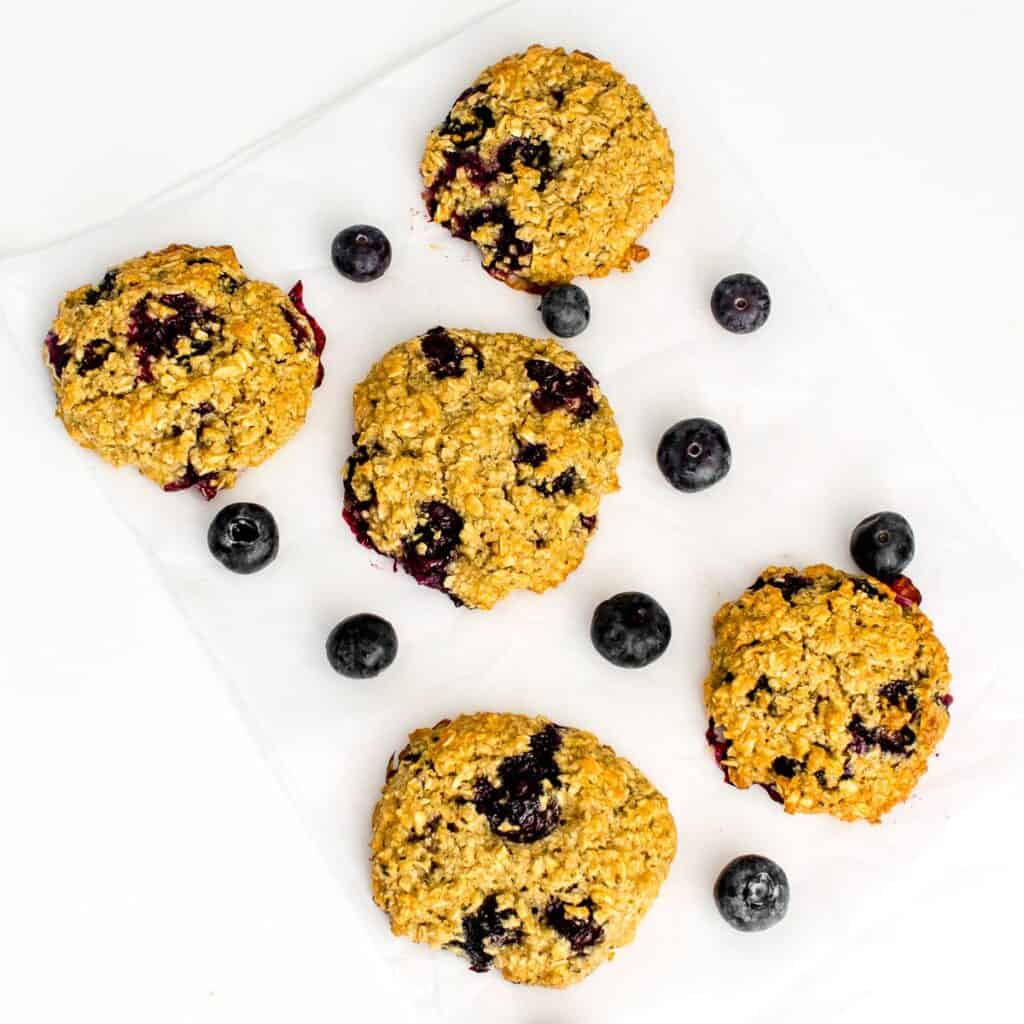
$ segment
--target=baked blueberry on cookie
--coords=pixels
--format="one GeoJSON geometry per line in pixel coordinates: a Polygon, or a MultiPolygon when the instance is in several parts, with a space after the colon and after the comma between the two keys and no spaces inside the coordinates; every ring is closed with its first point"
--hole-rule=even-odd
{"type": "Polygon", "coordinates": [[[345,518],[360,543],[394,559],[420,583],[446,592],[457,604],[487,609],[516,588],[541,592],[562,582],[579,564],[596,525],[600,497],[618,489],[617,470],[622,444],[609,404],[587,368],[555,341],[437,327],[390,350],[354,390],[355,448],[344,470],[345,518]]]}
{"type": "Polygon", "coordinates": [[[322,373],[320,358],[326,336],[303,305],[301,281],[287,294],[273,284],[248,279],[230,246],[203,247],[173,245],[125,262],[107,272],[98,285],[81,287],[65,295],[43,349],[57,395],[57,413],[72,438],[116,466],[131,465],[169,492],[195,486],[207,499],[233,484],[240,470],[260,464],[295,434],[303,422],[322,373]]]}
{"type": "Polygon", "coordinates": [[[457,237],[477,243],[486,271],[514,287],[537,292],[583,275],[597,277],[645,259],[649,252],[636,241],[668,202],[674,185],[674,159],[667,134],[638,90],[610,65],[586,53],[533,46],[488,68],[458,97],[442,124],[430,134],[421,165],[428,214],[457,237]]]}
{"type": "Polygon", "coordinates": [[[845,820],[876,821],[907,797],[927,768],[927,760],[946,731],[951,701],[948,657],[927,616],[885,584],[872,577],[852,576],[822,564],[798,571],[791,568],[768,568],[738,599],[723,606],[714,617],[715,638],[704,693],[709,720],[707,737],[728,783],[743,788],[759,784],[790,813],[825,812],[845,820]]]}
{"type": "Polygon", "coordinates": [[[495,967],[510,981],[561,988],[582,979],[632,940],[638,924],[654,900],[669,871],[676,849],[676,830],[666,800],[640,772],[589,733],[520,715],[484,713],[459,717],[410,734],[408,746],[389,765],[387,781],[373,815],[371,850],[374,901],[389,915],[393,933],[461,953],[479,973],[495,967]]]}

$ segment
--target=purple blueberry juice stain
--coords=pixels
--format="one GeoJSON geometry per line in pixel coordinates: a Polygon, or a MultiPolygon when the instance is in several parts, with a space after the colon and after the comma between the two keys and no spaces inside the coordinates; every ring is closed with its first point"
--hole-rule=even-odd
{"type": "Polygon", "coordinates": [[[587,910],[586,918],[568,916],[566,903],[554,897],[545,908],[544,917],[545,924],[567,940],[574,955],[582,955],[590,948],[602,942],[604,938],[604,929],[594,918],[594,904],[589,898],[576,905],[587,910]]]}
{"type": "Polygon", "coordinates": [[[195,487],[200,494],[207,500],[212,500],[218,492],[218,487],[215,481],[216,473],[198,474],[190,464],[182,477],[163,486],[164,492],[176,492],[195,487]]]}
{"type": "Polygon", "coordinates": [[[910,726],[905,726],[894,732],[878,727],[868,727],[859,714],[855,714],[849,723],[848,730],[852,738],[846,750],[853,755],[863,755],[876,747],[885,753],[897,756],[907,756],[916,743],[916,734],[910,726]]]}
{"type": "Polygon", "coordinates": [[[706,733],[706,739],[713,751],[716,763],[719,767],[727,784],[733,785],[729,777],[727,766],[723,763],[728,754],[732,742],[727,739],[723,728],[715,723],[713,719],[709,719],[709,724],[706,733]]]}
{"type": "Polygon", "coordinates": [[[313,348],[318,360],[317,372],[313,388],[319,388],[324,378],[324,367],[320,358],[325,348],[327,340],[326,334],[317,320],[308,310],[304,303],[303,290],[303,283],[299,279],[288,293],[288,297],[299,311],[307,320],[313,332],[313,348]]]}
{"type": "MultiPolygon", "coordinates": [[[[451,145],[457,152],[477,144],[495,123],[493,112],[485,103],[474,104],[470,110],[470,120],[455,119],[451,110],[438,130],[439,135],[449,139],[451,145]]],[[[469,96],[475,95],[472,91],[469,96]]]]}
{"type": "Polygon", "coordinates": [[[450,943],[454,947],[462,949],[470,962],[470,969],[477,973],[485,973],[490,967],[494,958],[487,950],[516,944],[522,940],[522,929],[509,927],[508,922],[516,916],[512,909],[498,910],[497,896],[492,894],[486,897],[476,911],[462,916],[463,939],[450,943]]]}
{"type": "Polygon", "coordinates": [[[412,536],[404,542],[403,553],[398,560],[406,572],[422,585],[448,593],[445,587],[448,567],[454,558],[464,523],[458,512],[444,502],[430,501],[423,506],[424,521],[418,525],[412,536]]]}
{"type": "Polygon", "coordinates": [[[580,363],[575,370],[566,372],[547,360],[531,359],[525,365],[527,376],[539,386],[531,393],[531,401],[538,412],[545,414],[561,408],[567,410],[579,421],[584,421],[593,416],[598,407],[591,390],[597,383],[588,369],[580,363]]]}
{"type": "Polygon", "coordinates": [[[575,491],[579,481],[574,466],[569,466],[561,473],[550,481],[543,481],[534,485],[535,489],[541,494],[549,497],[559,494],[563,494],[571,497],[575,491]]]}
{"type": "Polygon", "coordinates": [[[797,574],[787,574],[787,575],[770,579],[759,578],[748,588],[748,592],[757,592],[767,586],[777,588],[787,602],[791,603],[794,596],[802,590],[811,586],[811,580],[797,574]]]}
{"type": "Polygon", "coordinates": [[[194,339],[195,332],[202,331],[208,334],[219,332],[222,321],[211,310],[203,306],[192,296],[186,293],[156,295],[148,294],[137,302],[130,312],[127,339],[136,349],[140,365],[139,378],[150,383],[153,379],[151,363],[161,357],[178,358],[177,346],[180,339],[187,339],[194,353],[209,350],[209,341],[194,339]],[[171,315],[163,318],[154,316],[148,310],[150,300],[175,311],[171,315]]]}
{"type": "Polygon", "coordinates": [[[91,306],[96,305],[99,301],[112,298],[116,291],[116,271],[112,270],[108,270],[98,285],[87,290],[83,298],[84,303],[91,306]]]}
{"type": "Polygon", "coordinates": [[[775,784],[771,783],[758,783],[768,794],[773,801],[780,804],[784,804],[784,799],[775,784]]]}
{"type": "Polygon", "coordinates": [[[478,371],[482,371],[484,366],[483,357],[478,348],[470,343],[460,344],[441,326],[433,328],[421,337],[420,344],[421,351],[427,362],[428,369],[436,379],[457,378],[465,374],[463,362],[471,353],[475,359],[478,371]]]}
{"type": "Polygon", "coordinates": [[[371,484],[371,497],[366,500],[360,500],[353,487],[352,482],[356,467],[370,460],[372,453],[368,446],[359,444],[359,434],[354,434],[353,443],[357,446],[347,462],[343,479],[344,489],[343,519],[350,528],[359,543],[370,550],[378,551],[369,536],[369,528],[367,520],[369,511],[376,503],[376,497],[371,484]]]}
{"type": "Polygon", "coordinates": [[[591,532],[596,528],[597,522],[597,515],[586,515],[581,513],[579,517],[581,525],[587,532],[591,532]]]}
{"type": "Polygon", "coordinates": [[[883,685],[879,690],[879,695],[890,704],[912,713],[916,711],[919,704],[917,696],[913,691],[912,684],[905,680],[896,680],[883,685]]]}
{"type": "Polygon", "coordinates": [[[285,306],[281,306],[280,310],[289,327],[296,350],[300,350],[306,347],[309,343],[309,333],[304,325],[300,320],[297,315],[285,306]]]}
{"type": "Polygon", "coordinates": [[[782,778],[792,779],[797,772],[802,771],[803,766],[800,761],[790,757],[784,756],[778,756],[773,761],[771,767],[772,772],[782,778]]]}
{"type": "Polygon", "coordinates": [[[465,216],[453,216],[448,227],[454,236],[466,240],[472,240],[472,235],[486,225],[498,225],[497,237],[487,247],[494,250],[495,260],[484,269],[500,278],[506,274],[521,269],[532,252],[532,243],[517,237],[518,226],[504,205],[498,204],[477,210],[465,216]]]}
{"type": "Polygon", "coordinates": [[[861,593],[874,599],[880,600],[884,600],[884,595],[865,578],[857,577],[853,577],[852,582],[855,592],[861,593]]]}
{"type": "Polygon", "coordinates": [[[550,169],[551,157],[549,144],[545,139],[536,142],[523,138],[513,138],[499,146],[496,158],[497,168],[501,173],[511,174],[517,161],[525,166],[540,172],[540,180],[537,190],[543,190],[553,175],[550,169]]]}
{"type": "Polygon", "coordinates": [[[51,331],[46,335],[44,342],[48,362],[59,379],[71,358],[70,348],[61,342],[56,333],[51,331]]]}
{"type": "Polygon", "coordinates": [[[525,753],[506,758],[498,766],[499,784],[495,785],[485,778],[478,779],[475,785],[473,803],[478,813],[486,817],[493,833],[509,843],[533,843],[551,834],[561,821],[561,809],[552,791],[561,787],[560,772],[554,757],[562,742],[558,727],[550,723],[531,737],[529,750],[525,753]]]}
{"type": "Polygon", "coordinates": [[[517,439],[518,450],[513,460],[515,464],[526,465],[532,468],[537,468],[547,460],[548,454],[547,446],[542,443],[527,443],[517,439]]]}
{"type": "Polygon", "coordinates": [[[93,339],[84,347],[82,359],[77,370],[78,374],[82,375],[98,368],[105,362],[113,347],[110,342],[104,339],[93,339]]]}

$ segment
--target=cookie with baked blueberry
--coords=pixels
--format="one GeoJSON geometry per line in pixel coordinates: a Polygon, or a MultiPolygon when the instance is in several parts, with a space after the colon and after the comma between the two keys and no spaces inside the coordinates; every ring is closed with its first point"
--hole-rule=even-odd
{"type": "Polygon", "coordinates": [[[72,438],[116,466],[133,465],[168,492],[195,487],[207,498],[233,485],[239,472],[262,462],[293,436],[301,427],[322,374],[320,356],[326,336],[303,304],[301,281],[287,294],[275,285],[248,278],[230,246],[173,245],[109,269],[98,286],[85,285],[66,294],[43,347],[57,397],[57,414],[72,438]]]}
{"type": "Polygon", "coordinates": [[[394,559],[420,583],[446,592],[457,604],[487,609],[517,588],[540,592],[560,584],[579,564],[596,526],[600,498],[618,489],[617,469],[622,443],[609,402],[587,367],[553,340],[436,327],[388,352],[354,390],[355,448],[344,469],[345,518],[360,543],[394,559]]]}
{"type": "Polygon", "coordinates": [[[741,788],[759,785],[789,813],[829,813],[842,819],[876,821],[910,794],[927,768],[927,761],[946,731],[952,701],[947,653],[920,608],[876,578],[852,576],[823,564],[800,570],[770,567],[736,600],[725,604],[715,615],[711,667],[704,686],[709,740],[727,782],[741,788]]]}
{"type": "Polygon", "coordinates": [[[630,941],[668,874],[676,849],[676,831],[667,801],[635,767],[589,733],[521,715],[484,713],[465,716],[411,733],[407,747],[390,764],[384,789],[373,815],[371,850],[373,898],[389,917],[394,934],[460,953],[478,973],[494,968],[514,982],[562,988],[584,978],[630,941]]]}
{"type": "Polygon", "coordinates": [[[431,131],[420,167],[430,219],[479,246],[486,271],[516,288],[540,292],[579,276],[602,277],[614,269],[626,270],[649,254],[637,241],[669,200],[674,186],[674,159],[668,136],[639,90],[609,64],[586,53],[535,45],[488,68],[459,96],[441,125],[431,131]]]}

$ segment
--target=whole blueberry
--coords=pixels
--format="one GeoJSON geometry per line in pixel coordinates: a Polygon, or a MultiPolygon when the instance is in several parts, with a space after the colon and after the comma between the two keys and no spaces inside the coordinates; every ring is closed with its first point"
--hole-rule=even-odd
{"type": "Polygon", "coordinates": [[[787,912],[789,900],[789,883],[785,873],[781,867],[766,857],[755,855],[743,855],[732,860],[720,873],[714,887],[714,899],[723,918],[736,929],[746,932],[762,931],[780,922],[787,912]]]}
{"type": "Polygon", "coordinates": [[[600,603],[594,611],[591,626],[591,638],[595,648],[603,657],[618,667],[631,668],[645,667],[659,658],[668,647],[671,637],[671,623],[665,610],[650,596],[637,592],[622,592],[600,603]]]}
{"type": "Polygon", "coordinates": [[[219,511],[210,524],[208,531],[208,546],[215,558],[231,571],[242,574],[254,573],[270,564],[278,554],[279,538],[277,525],[271,513],[261,505],[244,502],[229,504],[219,511]]]}
{"type": "Polygon", "coordinates": [[[549,289],[543,296],[540,307],[543,321],[548,330],[557,337],[566,338],[573,337],[581,333],[588,325],[590,317],[590,304],[586,293],[578,286],[571,284],[564,284],[549,289]]]}
{"type": "Polygon", "coordinates": [[[353,679],[366,679],[374,677],[391,665],[397,655],[398,643],[396,632],[388,621],[372,613],[360,613],[344,619],[331,630],[326,642],[326,652],[329,663],[339,673],[353,679]]]}
{"type": "Polygon", "coordinates": [[[382,231],[372,225],[353,225],[342,230],[334,238],[331,248],[331,258],[336,269],[345,277],[357,283],[363,283],[376,280],[388,269],[391,261],[391,247],[389,241],[382,231]]]}
{"type": "Polygon", "coordinates": [[[715,320],[728,331],[735,333],[750,333],[763,326],[770,312],[770,298],[768,290],[762,281],[753,275],[740,273],[725,277],[716,285],[711,298],[711,307],[715,320]]]}
{"type": "Polygon", "coordinates": [[[884,581],[888,581],[901,574],[913,558],[915,551],[915,543],[913,531],[907,519],[895,512],[878,512],[862,520],[854,529],[851,536],[850,549],[853,559],[860,569],[884,581]]]}
{"type": "Polygon", "coordinates": [[[700,491],[719,481],[728,473],[731,466],[731,448],[725,431],[718,423],[704,418],[691,418],[677,423],[668,429],[661,438],[657,452],[658,466],[668,482],[678,490],[686,492],[700,491]]]}

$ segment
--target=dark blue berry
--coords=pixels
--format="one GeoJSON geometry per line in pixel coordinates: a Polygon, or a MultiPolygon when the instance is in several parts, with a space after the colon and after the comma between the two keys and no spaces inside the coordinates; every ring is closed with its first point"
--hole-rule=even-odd
{"type": "Polygon", "coordinates": [[[335,268],[347,279],[360,283],[376,280],[388,269],[391,261],[391,248],[388,238],[377,228],[370,225],[353,225],[339,232],[332,241],[331,256],[335,268]]]}
{"type": "Polygon", "coordinates": [[[671,637],[671,623],[665,610],[651,596],[636,592],[623,592],[600,603],[595,610],[591,625],[591,639],[598,652],[614,665],[627,668],[641,668],[657,660],[668,647],[671,637]]]}
{"type": "Polygon", "coordinates": [[[227,568],[236,573],[250,574],[262,569],[272,562],[278,553],[279,541],[278,529],[272,514],[261,505],[244,502],[229,504],[215,516],[208,530],[208,543],[211,553],[227,568]]]}
{"type": "Polygon", "coordinates": [[[350,678],[359,679],[372,678],[390,666],[397,656],[398,642],[396,633],[389,621],[370,613],[360,613],[344,619],[331,630],[326,642],[326,650],[328,661],[337,672],[350,678]]]}
{"type": "Polygon", "coordinates": [[[913,531],[909,523],[903,516],[893,512],[878,512],[864,519],[853,530],[850,545],[851,554],[856,564],[864,571],[884,581],[888,581],[901,574],[913,558],[915,551],[915,543],[913,531]]]}
{"type": "Polygon", "coordinates": [[[755,276],[741,273],[725,277],[716,285],[711,298],[711,308],[716,321],[727,330],[734,333],[750,333],[763,326],[770,312],[770,295],[764,283],[755,276]]]}
{"type": "Polygon", "coordinates": [[[507,842],[531,844],[549,835],[561,823],[561,807],[553,791],[561,787],[560,770],[554,757],[563,742],[557,725],[549,724],[531,737],[529,751],[506,758],[498,766],[499,785],[494,785],[487,777],[476,780],[473,801],[476,811],[486,817],[493,833],[507,842]]]}
{"type": "Polygon", "coordinates": [[[580,363],[574,370],[566,372],[546,360],[532,359],[526,361],[525,367],[528,377],[539,385],[531,394],[531,400],[535,408],[544,415],[563,407],[578,420],[583,421],[592,417],[597,410],[597,403],[592,394],[592,388],[598,383],[588,369],[580,363]]]}
{"type": "Polygon", "coordinates": [[[660,440],[657,452],[658,466],[668,482],[678,490],[685,492],[701,491],[719,481],[728,473],[731,466],[731,449],[725,430],[714,421],[702,418],[693,418],[678,422],[667,430],[660,440]]]}
{"type": "Polygon", "coordinates": [[[492,951],[503,946],[518,944],[522,938],[522,929],[510,927],[510,919],[515,919],[515,912],[511,909],[499,910],[497,896],[492,894],[484,898],[477,910],[463,916],[462,923],[463,936],[461,941],[453,941],[451,945],[463,951],[470,962],[470,969],[478,973],[485,973],[490,967],[494,958],[492,951]]]}
{"type": "Polygon", "coordinates": [[[715,884],[714,895],[719,911],[727,922],[740,931],[751,932],[764,930],[780,922],[787,912],[789,900],[789,882],[783,869],[769,859],[758,855],[744,855],[733,860],[722,871],[715,884]]]}
{"type": "Polygon", "coordinates": [[[555,931],[569,942],[572,952],[577,955],[583,955],[589,948],[602,942],[604,938],[604,929],[595,919],[593,901],[588,898],[576,906],[586,909],[587,917],[569,916],[566,905],[561,899],[553,898],[549,902],[544,912],[544,923],[555,931]]]}
{"type": "Polygon", "coordinates": [[[568,338],[578,335],[588,326],[590,317],[590,306],[588,297],[582,289],[572,284],[564,284],[549,289],[542,298],[540,308],[543,321],[547,329],[557,337],[568,338]]]}

